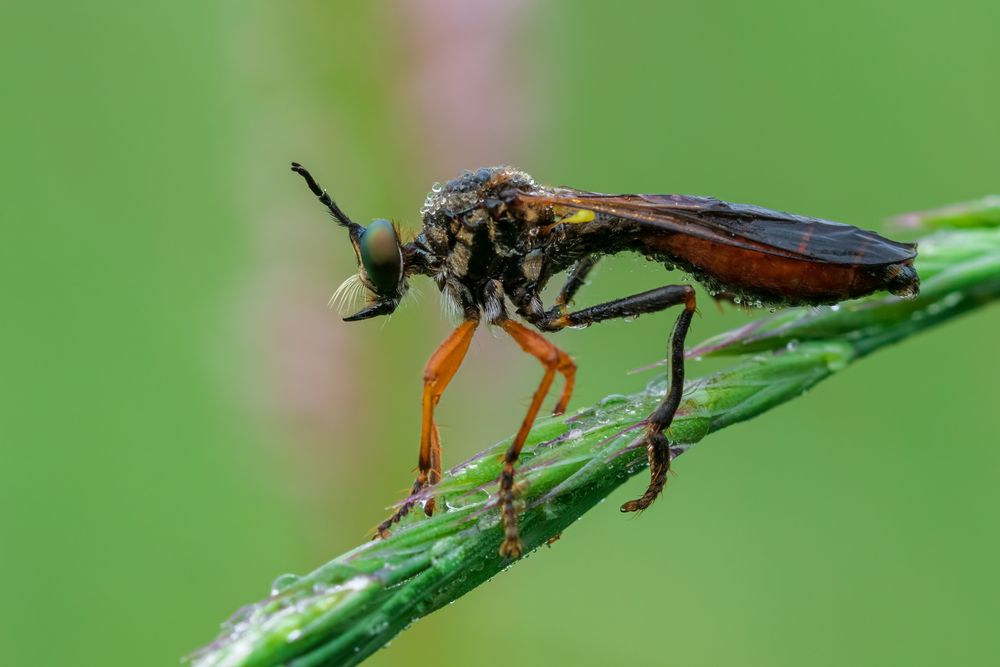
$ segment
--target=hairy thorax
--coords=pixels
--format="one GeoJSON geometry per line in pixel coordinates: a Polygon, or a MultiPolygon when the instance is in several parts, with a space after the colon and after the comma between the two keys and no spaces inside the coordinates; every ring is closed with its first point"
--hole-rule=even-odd
{"type": "Polygon", "coordinates": [[[469,171],[443,185],[435,183],[421,210],[423,225],[420,239],[433,256],[434,278],[447,297],[459,301],[458,306],[467,306],[469,301],[483,305],[487,283],[498,282],[509,290],[517,290],[522,284],[539,281],[543,265],[539,221],[530,211],[511,209],[515,192],[536,187],[533,179],[525,173],[511,167],[492,167],[469,171]]]}

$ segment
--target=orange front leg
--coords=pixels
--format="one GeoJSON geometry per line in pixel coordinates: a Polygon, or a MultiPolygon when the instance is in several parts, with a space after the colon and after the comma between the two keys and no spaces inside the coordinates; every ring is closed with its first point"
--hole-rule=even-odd
{"type": "MultiPolygon", "coordinates": [[[[441,473],[440,437],[434,419],[434,410],[448,384],[456,373],[470,345],[478,320],[465,320],[456,328],[431,356],[425,369],[423,382],[421,443],[418,461],[418,475],[414,483],[410,497],[429,484],[439,481],[441,473]]],[[[413,502],[408,498],[395,513],[377,527],[377,537],[388,537],[390,527],[404,517],[412,509],[413,502]]],[[[433,514],[434,504],[433,499],[424,506],[428,515],[433,514]]]]}
{"type": "Polygon", "coordinates": [[[522,552],[514,500],[514,466],[557,371],[565,377],[565,386],[555,409],[555,415],[565,411],[574,386],[576,366],[571,358],[541,335],[512,320],[503,320],[498,323],[525,351],[534,356],[545,366],[545,371],[541,382],[533,397],[527,413],[511,445],[505,455],[500,481],[499,501],[505,530],[505,537],[499,551],[502,557],[519,558],[522,552]]]}

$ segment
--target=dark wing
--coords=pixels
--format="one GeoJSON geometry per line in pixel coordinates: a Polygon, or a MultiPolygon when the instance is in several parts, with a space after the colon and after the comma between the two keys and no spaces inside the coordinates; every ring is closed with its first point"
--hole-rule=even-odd
{"type": "Polygon", "coordinates": [[[877,233],[841,223],[791,214],[750,205],[728,203],[714,198],[680,195],[609,195],[562,188],[540,189],[518,193],[516,197],[524,203],[593,211],[597,214],[641,223],[661,230],[694,235],[724,244],[776,255],[838,264],[859,265],[883,265],[912,260],[916,255],[916,245],[888,240],[877,233]]]}

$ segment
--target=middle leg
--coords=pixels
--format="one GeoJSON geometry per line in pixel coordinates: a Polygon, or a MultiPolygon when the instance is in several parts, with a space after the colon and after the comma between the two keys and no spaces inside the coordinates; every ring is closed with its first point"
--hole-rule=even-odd
{"type": "Polygon", "coordinates": [[[505,537],[498,551],[502,557],[519,558],[522,552],[516,511],[514,503],[514,467],[532,426],[557,372],[565,376],[565,386],[553,414],[560,414],[565,411],[574,385],[576,367],[571,358],[541,335],[512,320],[504,319],[497,323],[519,344],[522,349],[538,359],[545,367],[543,378],[533,397],[527,413],[512,443],[505,454],[500,481],[499,499],[505,532],[505,537]]]}

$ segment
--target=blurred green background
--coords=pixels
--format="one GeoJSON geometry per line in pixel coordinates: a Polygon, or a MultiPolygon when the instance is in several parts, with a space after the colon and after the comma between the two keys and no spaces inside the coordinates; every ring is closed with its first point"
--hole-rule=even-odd
{"type": "MultiPolygon", "coordinates": [[[[418,440],[420,377],[426,357],[448,329],[433,286],[387,321],[344,324],[325,302],[354,266],[348,242],[286,165],[303,161],[359,222],[386,215],[412,230],[429,184],[481,165],[511,162],[546,182],[597,190],[707,194],[876,227],[890,214],[973,198],[1000,189],[997,2],[553,2],[453,0],[133,3],[119,2],[6,4],[0,11],[3,88],[0,399],[0,665],[169,665],[208,640],[234,608],[267,595],[269,580],[283,572],[305,572],[363,539],[411,482],[418,440]]],[[[996,307],[879,354],[776,412],[710,438],[679,463],[664,499],[642,517],[623,517],[615,508],[644,485],[635,479],[548,549],[403,634],[370,665],[716,664],[997,664],[1000,611],[1000,451],[994,419],[1000,383],[996,307]]],[[[508,340],[483,330],[439,411],[449,467],[516,429],[540,369],[508,340]]],[[[646,383],[626,371],[662,357],[668,316],[564,332],[556,338],[581,364],[575,406],[646,383]]],[[[662,271],[633,257],[602,263],[581,303],[664,284],[662,271]]],[[[703,301],[692,342],[753,317],[703,301]]]]}

